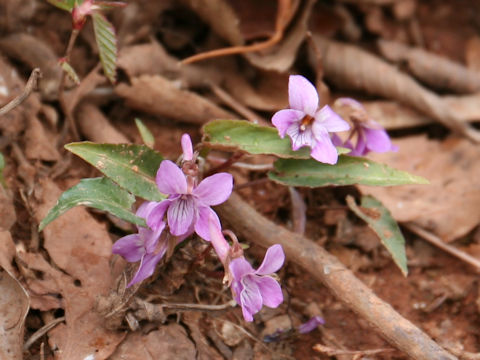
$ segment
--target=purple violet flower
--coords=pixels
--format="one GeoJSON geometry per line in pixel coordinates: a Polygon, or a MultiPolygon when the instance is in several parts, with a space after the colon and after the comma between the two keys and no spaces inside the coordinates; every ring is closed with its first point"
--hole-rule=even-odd
{"type": "Polygon", "coordinates": [[[186,133],[182,135],[181,139],[181,143],[183,154],[183,161],[192,161],[193,157],[193,148],[190,136],[186,133]]]}
{"type": "Polygon", "coordinates": [[[271,275],[280,269],[284,262],[285,256],[281,245],[275,244],[268,249],[262,263],[258,269],[254,270],[248,261],[242,256],[231,260],[229,264],[229,270],[231,277],[231,289],[235,300],[241,307],[245,321],[249,322],[253,321],[253,315],[260,311],[263,305],[273,308],[278,307],[283,301],[283,294],[280,285],[271,275]]]}
{"type": "Polygon", "coordinates": [[[337,136],[333,134],[332,141],[337,146],[342,146],[353,150],[347,155],[354,156],[363,156],[371,152],[376,152],[381,153],[391,151],[397,151],[398,147],[393,145],[387,133],[379,123],[370,118],[362,104],[355,100],[350,98],[340,98],[335,101],[335,105],[343,107],[348,111],[348,115],[353,124],[353,128],[349,138],[344,142],[337,136]],[[357,138],[355,147],[350,140],[355,134],[357,138]]]}
{"type": "Polygon", "coordinates": [[[227,200],[232,191],[233,185],[233,178],[231,174],[225,173],[218,173],[204,179],[196,186],[196,178],[191,176],[186,176],[176,164],[168,160],[164,160],[161,164],[156,176],[156,181],[159,191],[170,196],[167,199],[160,202],[155,205],[147,217],[147,222],[148,226],[155,230],[160,228],[165,225],[164,217],[166,213],[170,233],[176,236],[190,234],[195,231],[199,236],[208,241],[210,240],[210,236],[208,220],[211,215],[220,229],[220,223],[217,214],[209,207],[220,204],[227,200]]]}
{"type": "Polygon", "coordinates": [[[320,325],[324,325],[325,323],[324,319],[322,317],[318,316],[314,316],[311,318],[306,322],[300,325],[297,329],[299,333],[304,334],[308,333],[314,330],[320,325]]]}
{"type": "Polygon", "coordinates": [[[291,75],[289,78],[289,102],[290,108],[278,111],[273,115],[272,120],[273,125],[277,128],[281,139],[287,134],[291,138],[292,146],[292,150],[296,151],[302,147],[307,146],[311,148],[311,156],[318,161],[330,164],[335,164],[338,159],[338,153],[329,136],[329,132],[334,132],[345,131],[350,128],[349,124],[345,121],[327,105],[318,110],[319,97],[315,88],[305,77],[298,75],[291,75]]]}
{"type": "MultiPolygon", "coordinates": [[[[157,264],[163,257],[168,247],[168,243],[165,236],[159,241],[165,227],[165,223],[154,231],[148,228],[142,227],[138,227],[138,233],[125,236],[119,239],[113,244],[112,253],[121,255],[129,262],[134,262],[141,261],[136,273],[127,286],[128,287],[143,280],[152,275],[157,264]]],[[[145,218],[151,210],[155,203],[151,202],[146,202],[141,205],[137,211],[137,216],[145,218]]]]}

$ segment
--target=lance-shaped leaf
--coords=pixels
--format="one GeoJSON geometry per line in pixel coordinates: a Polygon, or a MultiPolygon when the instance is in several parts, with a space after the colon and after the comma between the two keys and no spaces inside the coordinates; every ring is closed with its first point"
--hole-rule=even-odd
{"type": "Polygon", "coordinates": [[[392,256],[393,260],[405,276],[408,274],[406,253],[405,250],[405,240],[397,223],[391,215],[388,209],[383,206],[383,204],[373,197],[369,196],[363,196],[361,200],[361,206],[359,207],[352,196],[347,196],[346,200],[349,207],[354,213],[368,224],[380,238],[382,243],[392,256]]]}
{"type": "Polygon", "coordinates": [[[135,118],[135,122],[141,136],[143,143],[152,149],[154,145],[154,137],[152,133],[150,131],[139,118],[135,118]]]}
{"type": "Polygon", "coordinates": [[[108,79],[113,83],[116,81],[117,45],[115,31],[112,24],[101,14],[95,11],[92,15],[96,42],[99,50],[99,54],[104,72],[108,79]]]}
{"type": "Polygon", "coordinates": [[[312,159],[307,160],[293,159],[279,159],[274,164],[275,171],[268,174],[269,178],[279,183],[289,186],[319,187],[330,185],[349,185],[356,184],[382,186],[388,186],[410,184],[428,184],[427,180],[419,176],[413,175],[407,172],[394,169],[386,165],[378,163],[359,157],[353,157],[341,155],[336,165],[332,165],[321,163],[312,159]]]}
{"type": "Polygon", "coordinates": [[[60,64],[62,68],[73,82],[77,85],[81,84],[80,83],[80,80],[78,75],[71,65],[67,62],[63,60],[63,61],[60,62],[60,64]]]}
{"type": "Polygon", "coordinates": [[[160,154],[144,145],[122,144],[98,144],[90,142],[79,142],[65,145],[65,148],[80,157],[94,166],[100,171],[119,185],[135,195],[151,201],[158,201],[162,200],[166,197],[159,192],[155,182],[156,173],[163,158],[160,154]]]}
{"type": "Polygon", "coordinates": [[[47,2],[63,10],[71,12],[73,9],[75,5],[75,0],[47,0],[47,2]]]}
{"type": "Polygon", "coordinates": [[[45,226],[73,207],[82,205],[94,208],[111,213],[119,218],[140,226],[146,226],[145,220],[135,215],[131,210],[132,206],[135,201],[135,197],[131,194],[117,185],[107,178],[92,178],[90,179],[82,179],[78,184],[67,190],[61,195],[56,204],[42,221],[39,226],[39,231],[42,231],[45,226]]]}

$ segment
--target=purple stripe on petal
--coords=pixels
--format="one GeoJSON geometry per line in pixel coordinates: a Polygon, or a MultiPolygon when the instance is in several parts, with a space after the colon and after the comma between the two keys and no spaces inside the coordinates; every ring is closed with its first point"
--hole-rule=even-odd
{"type": "Polygon", "coordinates": [[[260,311],[262,307],[263,302],[260,290],[258,286],[255,281],[248,276],[247,276],[242,279],[242,281],[244,288],[240,295],[241,305],[244,318],[247,322],[253,321],[253,315],[260,311]]]}
{"type": "Polygon", "coordinates": [[[273,124],[277,129],[281,138],[285,136],[287,129],[293,124],[299,123],[305,115],[305,113],[301,111],[292,109],[285,109],[277,112],[273,115],[272,120],[273,124]]]}
{"type": "Polygon", "coordinates": [[[282,247],[280,244],[276,244],[268,248],[263,261],[259,268],[255,272],[255,274],[260,275],[266,275],[274,273],[280,269],[284,262],[285,258],[284,252],[282,247]]]}
{"type": "Polygon", "coordinates": [[[305,77],[298,75],[291,75],[289,78],[289,83],[288,87],[289,99],[290,108],[301,111],[311,116],[314,116],[317,109],[319,100],[317,92],[315,88],[312,83],[308,81],[305,77]]]}
{"type": "Polygon", "coordinates": [[[279,284],[276,280],[269,276],[265,276],[256,279],[255,281],[259,288],[263,300],[263,304],[271,308],[275,308],[279,306],[283,301],[283,295],[282,290],[279,284]]]}
{"type": "Polygon", "coordinates": [[[186,194],[187,190],[187,184],[185,176],[180,168],[176,164],[169,160],[165,160],[161,162],[158,172],[156,176],[156,183],[158,188],[161,193],[172,195],[177,194],[186,194]]]}
{"type": "Polygon", "coordinates": [[[228,199],[231,194],[233,186],[233,178],[231,174],[227,173],[218,173],[204,179],[193,191],[193,194],[202,204],[210,206],[217,205],[222,203],[228,199]]]}
{"type": "Polygon", "coordinates": [[[194,220],[195,214],[195,201],[192,196],[186,195],[186,196],[178,199],[172,202],[168,209],[167,214],[167,218],[171,233],[176,236],[182,235],[188,231],[192,224],[194,220]]]}
{"type": "Polygon", "coordinates": [[[248,261],[243,257],[239,257],[239,258],[234,259],[230,262],[229,267],[229,269],[235,279],[240,280],[244,276],[247,274],[253,273],[254,271],[252,267],[248,261]]]}
{"type": "Polygon", "coordinates": [[[314,141],[311,127],[307,127],[303,132],[297,123],[293,123],[287,130],[287,133],[291,139],[292,145],[292,150],[296,151],[302,147],[306,146],[311,147],[314,141]]]}

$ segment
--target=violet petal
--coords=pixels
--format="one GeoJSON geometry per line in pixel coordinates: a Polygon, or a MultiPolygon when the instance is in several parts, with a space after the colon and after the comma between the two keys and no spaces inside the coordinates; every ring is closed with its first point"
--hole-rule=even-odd
{"type": "Polygon", "coordinates": [[[144,243],[141,238],[139,234],[132,234],[123,237],[119,239],[113,244],[112,249],[112,253],[120,255],[124,258],[129,262],[135,262],[140,260],[145,253],[144,243]]]}
{"type": "Polygon", "coordinates": [[[181,145],[183,153],[183,160],[186,161],[191,161],[193,158],[193,148],[191,139],[189,135],[185,133],[185,134],[182,135],[181,140],[181,145]]]}
{"type": "Polygon", "coordinates": [[[155,204],[150,211],[146,220],[148,226],[153,230],[159,229],[164,227],[164,215],[168,208],[172,203],[172,199],[167,199],[155,204]]]}
{"type": "Polygon", "coordinates": [[[180,168],[176,164],[169,160],[165,160],[161,162],[158,172],[156,176],[156,183],[158,188],[161,193],[172,195],[175,194],[186,194],[187,190],[187,184],[185,176],[180,168]]]}
{"type": "Polygon", "coordinates": [[[260,290],[258,286],[254,280],[249,276],[242,277],[242,281],[244,288],[240,295],[242,311],[245,320],[249,322],[253,320],[253,315],[260,311],[262,307],[263,302],[260,290]]]}
{"type": "Polygon", "coordinates": [[[187,196],[184,198],[180,198],[172,202],[168,209],[167,214],[167,219],[170,231],[173,235],[178,236],[183,234],[187,232],[191,226],[194,220],[196,208],[195,207],[195,201],[192,196],[187,196]]]}
{"type": "Polygon", "coordinates": [[[327,132],[323,134],[321,134],[320,138],[316,137],[317,141],[311,152],[311,156],[316,160],[325,163],[332,164],[336,164],[338,160],[338,153],[329,136],[327,132]]]}
{"type": "Polygon", "coordinates": [[[367,148],[371,151],[380,153],[390,151],[392,147],[392,144],[388,135],[386,131],[382,129],[371,129],[365,128],[364,130],[367,144],[367,148]]]}
{"type": "Polygon", "coordinates": [[[315,316],[311,318],[306,322],[300,325],[297,329],[299,333],[304,334],[310,332],[314,330],[320,325],[324,325],[325,323],[324,319],[319,316],[315,316]]]}
{"type": "Polygon", "coordinates": [[[301,111],[313,117],[318,107],[318,100],[319,102],[318,94],[313,84],[304,77],[300,75],[291,75],[289,78],[288,91],[290,108],[301,111]]]}
{"type": "Polygon", "coordinates": [[[196,233],[202,238],[207,241],[211,240],[210,236],[210,232],[209,221],[214,222],[216,227],[221,228],[220,221],[217,214],[210,207],[200,206],[198,209],[198,216],[195,222],[194,227],[196,233]]]}
{"type": "Polygon", "coordinates": [[[260,277],[255,280],[260,290],[261,295],[263,300],[263,304],[271,308],[275,308],[279,306],[283,301],[283,295],[282,290],[280,284],[276,280],[269,276],[263,276],[265,277],[260,277]]]}
{"type": "MultiPolygon", "coordinates": [[[[136,273],[132,279],[127,286],[128,287],[134,284],[142,281],[152,275],[158,262],[161,260],[165,253],[165,250],[157,254],[147,254],[143,257],[141,263],[140,261],[139,267],[136,273]]],[[[166,246],[165,249],[166,251],[166,246]]]]}
{"type": "Polygon", "coordinates": [[[252,267],[248,261],[243,257],[239,257],[239,258],[234,259],[230,262],[229,267],[229,269],[233,276],[233,278],[238,280],[239,281],[247,274],[255,273],[252,267]]]}
{"type": "Polygon", "coordinates": [[[285,109],[277,112],[273,115],[272,120],[273,124],[277,129],[281,138],[285,138],[284,137],[288,128],[293,124],[299,123],[305,114],[301,111],[292,109],[285,109]]]}
{"type": "Polygon", "coordinates": [[[298,123],[293,123],[287,130],[287,135],[291,138],[292,146],[292,150],[296,151],[302,147],[306,146],[311,147],[314,142],[313,134],[311,126],[302,131],[298,123]]]}
{"type": "Polygon", "coordinates": [[[220,204],[227,200],[231,194],[233,187],[233,178],[231,174],[227,173],[217,173],[202,180],[198,186],[193,190],[193,194],[202,204],[210,206],[220,204]]]}
{"type": "Polygon", "coordinates": [[[260,275],[266,275],[274,273],[280,269],[284,262],[285,258],[284,252],[282,246],[279,244],[275,244],[268,248],[263,261],[259,268],[255,272],[255,274],[260,275]]]}
{"type": "Polygon", "coordinates": [[[326,104],[322,109],[317,112],[315,116],[315,120],[313,124],[313,130],[315,134],[316,131],[315,127],[319,125],[323,127],[329,132],[334,132],[345,131],[350,129],[350,125],[344,120],[326,104]]]}

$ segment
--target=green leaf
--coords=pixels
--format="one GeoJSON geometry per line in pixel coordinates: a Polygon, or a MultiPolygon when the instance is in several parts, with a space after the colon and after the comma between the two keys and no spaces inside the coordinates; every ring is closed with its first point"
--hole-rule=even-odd
{"type": "Polygon", "coordinates": [[[78,184],[67,190],[62,194],[56,204],[42,221],[39,226],[39,231],[43,230],[45,226],[70,209],[75,206],[82,205],[108,212],[122,219],[140,226],[146,226],[145,220],[137,216],[131,212],[131,207],[135,201],[135,197],[117,185],[107,178],[94,178],[90,179],[82,179],[78,184]]]}
{"type": "Polygon", "coordinates": [[[114,84],[116,80],[117,45],[115,31],[112,24],[101,13],[96,12],[92,14],[95,36],[95,37],[99,51],[100,58],[104,72],[108,79],[114,84]]]}
{"type": "Polygon", "coordinates": [[[269,178],[284,185],[291,186],[319,187],[330,185],[349,185],[356,184],[382,186],[388,186],[410,184],[428,184],[427,180],[419,176],[413,175],[406,172],[394,169],[386,165],[374,162],[364,158],[341,155],[336,165],[324,164],[312,159],[305,160],[289,159],[279,159],[274,163],[275,171],[268,174],[269,178]]]}
{"type": "Polygon", "coordinates": [[[143,141],[145,145],[146,145],[151,148],[155,147],[154,146],[154,137],[152,133],[150,131],[139,118],[135,118],[135,122],[143,141]]]}
{"type": "Polygon", "coordinates": [[[162,200],[166,197],[159,192],[155,182],[156,173],[163,158],[160,154],[144,145],[124,144],[98,144],[90,142],[79,142],[65,145],[65,148],[85,160],[119,185],[135,195],[150,201],[158,201],[162,200]]]}
{"type": "Polygon", "coordinates": [[[71,12],[75,6],[75,0],[47,0],[47,2],[63,10],[71,12]]]}
{"type": "Polygon", "coordinates": [[[64,61],[61,62],[61,67],[77,86],[78,85],[80,84],[80,80],[76,72],[73,68],[68,62],[64,61]]]}
{"type": "Polygon", "coordinates": [[[239,120],[214,120],[204,125],[202,129],[203,135],[202,141],[205,145],[216,149],[233,151],[238,150],[247,152],[251,154],[271,154],[283,158],[299,158],[308,159],[310,156],[310,148],[303,148],[297,151],[291,150],[291,143],[288,137],[281,139],[276,128],[258,125],[247,121],[239,120]]]}
{"type": "Polygon", "coordinates": [[[392,256],[393,260],[406,277],[408,273],[407,262],[405,247],[405,240],[397,223],[391,215],[388,209],[383,206],[384,205],[372,196],[363,196],[361,200],[361,208],[356,204],[354,198],[349,195],[346,200],[349,207],[354,213],[368,224],[380,238],[382,243],[392,256]]]}

